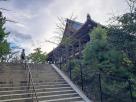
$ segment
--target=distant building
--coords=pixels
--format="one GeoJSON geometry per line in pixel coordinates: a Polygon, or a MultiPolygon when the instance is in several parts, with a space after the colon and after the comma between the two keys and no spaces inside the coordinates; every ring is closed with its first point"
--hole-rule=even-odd
{"type": "Polygon", "coordinates": [[[81,54],[83,49],[87,42],[91,41],[90,40],[89,34],[88,34],[93,28],[99,26],[97,25],[103,26],[99,24],[92,20],[89,14],[88,13],[85,23],[81,23],[68,19],[67,18],[66,25],[63,36],[62,40],[58,47],[56,48],[48,54],[48,61],[58,63],[62,62],[62,63],[66,61],[68,59],[70,59],[74,57],[80,57],[83,55],[81,54]]]}

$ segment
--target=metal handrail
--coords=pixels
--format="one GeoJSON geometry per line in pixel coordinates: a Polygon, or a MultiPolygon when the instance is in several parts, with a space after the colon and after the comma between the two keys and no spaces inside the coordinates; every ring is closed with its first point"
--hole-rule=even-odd
{"type": "MultiPolygon", "coordinates": [[[[29,77],[29,84],[28,89],[30,88],[30,84],[31,82],[32,86],[35,96],[36,100],[36,102],[39,102],[37,93],[35,88],[33,79],[31,69],[30,71],[29,65],[25,63],[25,67],[28,69],[29,77]]],[[[33,96],[32,97],[33,99],[33,96]]]]}

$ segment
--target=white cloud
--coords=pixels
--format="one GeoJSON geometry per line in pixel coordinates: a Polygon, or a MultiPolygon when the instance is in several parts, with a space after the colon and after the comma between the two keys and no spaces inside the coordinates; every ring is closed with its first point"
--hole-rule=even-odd
{"type": "MultiPolygon", "coordinates": [[[[4,7],[13,11],[9,12],[4,11],[4,15],[6,15],[8,19],[11,19],[20,22],[16,24],[10,23],[6,24],[8,30],[11,31],[11,36],[14,30],[22,33],[23,34],[27,34],[31,36],[33,38],[30,40],[24,40],[23,42],[19,43],[20,46],[24,48],[29,52],[36,47],[42,47],[42,51],[43,50],[47,52],[51,51],[56,45],[46,42],[45,44],[44,40],[46,39],[54,41],[53,36],[56,36],[55,32],[56,28],[56,24],[58,21],[57,17],[62,17],[66,18],[71,16],[73,12],[74,16],[77,16],[77,20],[84,22],[86,19],[86,14],[89,13],[94,20],[98,22],[103,24],[107,24],[108,19],[114,14],[117,15],[121,14],[127,10],[127,6],[125,2],[125,0],[28,0],[13,0],[9,2],[1,2],[0,7],[4,7]],[[44,43],[39,44],[39,42],[43,42],[44,43]]],[[[15,41],[12,38],[13,42],[15,41]]],[[[18,39],[20,38],[15,38],[18,39]]]]}

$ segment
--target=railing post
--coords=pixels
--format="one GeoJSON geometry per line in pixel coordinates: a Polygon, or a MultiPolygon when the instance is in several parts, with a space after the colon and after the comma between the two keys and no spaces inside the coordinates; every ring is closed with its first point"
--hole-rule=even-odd
{"type": "Polygon", "coordinates": [[[70,46],[66,45],[66,66],[67,72],[70,78],[71,74],[69,63],[70,62],[69,59],[69,47],[70,46]]]}
{"type": "Polygon", "coordinates": [[[98,78],[99,81],[99,85],[100,95],[100,101],[103,102],[102,94],[102,90],[101,79],[101,74],[99,72],[98,76],[99,80],[98,78]]]}
{"type": "Polygon", "coordinates": [[[72,79],[72,73],[71,75],[72,69],[71,71],[71,66],[70,62],[68,62],[69,74],[70,79],[72,79]]]}
{"type": "Polygon", "coordinates": [[[81,57],[82,53],[81,54],[81,49],[82,45],[81,47],[81,41],[80,40],[78,41],[79,47],[79,60],[80,72],[81,83],[82,91],[84,88],[83,75],[82,65],[81,61],[81,57]]]}
{"type": "Polygon", "coordinates": [[[59,63],[60,65],[59,66],[61,70],[61,62],[59,63]]]}
{"type": "Polygon", "coordinates": [[[59,66],[61,70],[62,57],[62,49],[61,47],[60,51],[59,55],[60,53],[59,58],[59,66]]]}
{"type": "Polygon", "coordinates": [[[30,74],[29,72],[29,76],[28,85],[28,91],[30,88],[30,74]]]}
{"type": "Polygon", "coordinates": [[[52,58],[52,62],[54,65],[55,59],[55,52],[53,47],[53,50],[52,55],[53,53],[52,58]]]}
{"type": "Polygon", "coordinates": [[[128,79],[129,89],[130,94],[131,102],[135,102],[133,100],[133,95],[132,90],[131,81],[129,80],[128,79]]]}
{"type": "Polygon", "coordinates": [[[82,90],[84,90],[84,86],[83,75],[82,64],[80,62],[80,72],[81,84],[82,90]]]}

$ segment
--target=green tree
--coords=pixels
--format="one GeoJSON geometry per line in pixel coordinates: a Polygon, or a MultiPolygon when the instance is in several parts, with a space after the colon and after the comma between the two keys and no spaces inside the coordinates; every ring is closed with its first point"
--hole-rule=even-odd
{"type": "Polygon", "coordinates": [[[3,17],[1,10],[0,12],[0,60],[2,61],[4,56],[8,54],[10,50],[9,43],[7,41],[7,37],[9,33],[6,33],[5,30],[4,25],[6,21],[6,19],[7,18],[3,17]]]}
{"type": "Polygon", "coordinates": [[[108,40],[109,44],[117,50],[123,53],[127,57],[123,59],[126,61],[127,65],[132,64],[133,64],[133,67],[131,67],[127,66],[129,71],[130,72],[132,73],[128,75],[130,76],[134,76],[130,78],[136,81],[135,74],[136,76],[136,67],[135,69],[136,63],[136,1],[134,0],[128,0],[129,8],[130,6],[130,11],[120,16],[116,19],[118,23],[116,24],[118,25],[112,25],[109,29],[108,36],[108,40]]]}
{"type": "MultiPolygon", "coordinates": [[[[118,50],[108,42],[108,34],[107,30],[100,27],[96,27],[98,28],[94,28],[93,31],[90,32],[90,41],[86,46],[83,52],[83,59],[84,63],[87,67],[84,68],[84,73],[86,77],[86,81],[90,83],[90,82],[92,83],[88,85],[88,91],[89,89],[92,93],[93,94],[89,97],[95,97],[94,101],[98,101],[99,97],[99,96],[95,95],[99,93],[97,84],[99,84],[98,82],[98,78],[96,75],[97,72],[100,72],[102,76],[101,79],[103,90],[104,94],[108,96],[115,95],[114,93],[119,94],[121,98],[122,96],[123,98],[124,94],[120,93],[127,89],[126,88],[127,84],[123,82],[115,80],[112,80],[108,77],[113,76],[124,78],[132,78],[133,76],[131,73],[130,69],[132,69],[133,65],[132,61],[131,61],[125,53],[119,50],[118,50]]],[[[108,97],[108,98],[104,100],[107,102],[112,102],[117,101],[115,102],[120,102],[120,98],[114,99],[115,98],[108,97]]],[[[117,97],[116,95],[115,97],[117,97]]]]}
{"type": "MultiPolygon", "coordinates": [[[[128,75],[130,80],[135,84],[131,85],[133,86],[133,90],[136,90],[136,67],[135,69],[136,63],[136,1],[134,0],[128,0],[128,4],[130,8],[129,11],[130,9],[130,11],[120,16],[116,17],[117,24],[113,25],[111,25],[108,31],[108,40],[109,44],[113,47],[118,51],[123,53],[125,57],[123,62],[126,66],[127,71],[124,72],[129,74],[126,75],[128,75]]],[[[133,91],[133,96],[136,97],[136,91],[133,91]]]]}
{"type": "Polygon", "coordinates": [[[118,17],[117,18],[118,24],[120,24],[120,26],[119,26],[123,31],[127,32],[132,35],[135,35],[136,37],[136,0],[127,0],[127,1],[129,8],[129,12],[126,13],[118,17]]]}
{"type": "Polygon", "coordinates": [[[108,34],[106,30],[100,27],[96,27],[90,34],[90,41],[86,46],[83,53],[83,59],[85,64],[89,66],[90,69],[89,70],[93,72],[98,72],[104,73],[108,75],[114,75],[122,77],[128,77],[128,72],[129,74],[128,67],[132,67],[133,65],[132,63],[126,55],[126,54],[122,52],[117,50],[112,46],[109,44],[108,39],[108,34]]]}
{"type": "Polygon", "coordinates": [[[34,52],[28,55],[28,57],[31,62],[38,63],[45,63],[47,58],[47,57],[46,53],[41,51],[41,48],[37,48],[33,50],[35,51],[34,52]]]}

